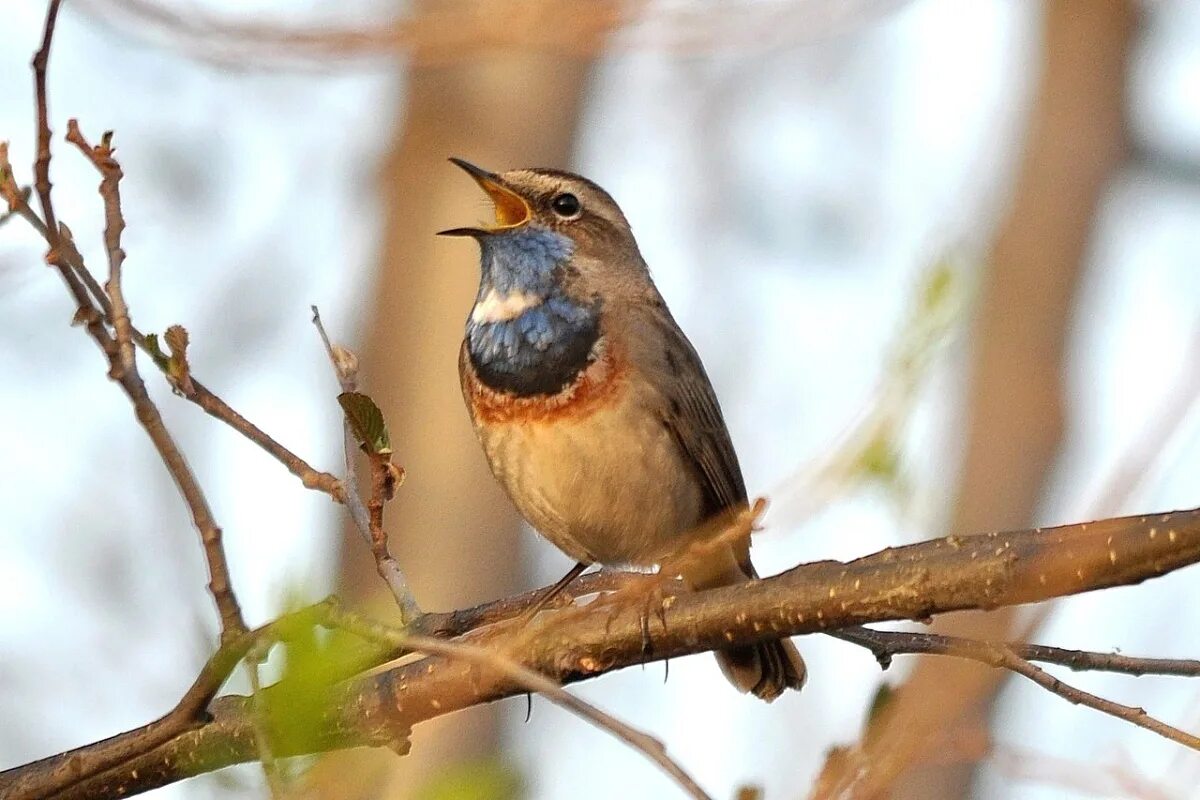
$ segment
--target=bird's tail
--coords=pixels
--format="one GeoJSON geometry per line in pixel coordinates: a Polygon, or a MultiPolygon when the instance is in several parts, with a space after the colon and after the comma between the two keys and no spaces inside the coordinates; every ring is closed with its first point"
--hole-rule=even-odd
{"type": "MultiPolygon", "coordinates": [[[[761,642],[755,645],[718,650],[714,653],[724,675],[739,691],[752,694],[768,702],[772,701],[788,689],[801,690],[807,677],[806,665],[796,647],[787,639],[761,642]]],[[[685,577],[694,589],[712,588],[757,579],[758,576],[745,551],[742,558],[736,558],[731,548],[727,563],[720,565],[718,559],[712,559],[694,571],[689,570],[685,577]]]]}
{"type": "Polygon", "coordinates": [[[728,680],[743,693],[748,692],[770,703],[788,689],[800,690],[806,681],[806,666],[796,647],[789,640],[774,640],[750,646],[718,651],[714,654],[722,671],[728,680]]]}

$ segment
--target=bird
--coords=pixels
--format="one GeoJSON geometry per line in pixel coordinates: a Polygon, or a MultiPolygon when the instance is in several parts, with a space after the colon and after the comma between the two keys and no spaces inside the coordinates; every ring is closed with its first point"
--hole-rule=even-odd
{"type": "MultiPolygon", "coordinates": [[[[521,514],[534,529],[578,563],[561,585],[589,566],[653,568],[749,505],[739,463],[716,396],[697,352],[676,322],[655,285],[626,218],[611,196],[588,178],[556,169],[530,168],[494,173],[459,158],[450,158],[491,198],[495,223],[441,231],[440,235],[472,237],[480,247],[480,282],[458,357],[463,398],[491,471],[521,514]]],[[[806,682],[806,666],[795,646],[784,638],[714,652],[729,683],[768,702],[806,682]]],[[[748,536],[739,542],[707,550],[702,558],[683,559],[682,579],[695,591],[758,579],[750,558],[748,536]]]]}

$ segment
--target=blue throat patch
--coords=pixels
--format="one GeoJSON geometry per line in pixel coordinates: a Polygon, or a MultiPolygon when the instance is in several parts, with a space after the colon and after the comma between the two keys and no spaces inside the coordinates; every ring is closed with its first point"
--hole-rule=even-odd
{"type": "Polygon", "coordinates": [[[480,380],[493,389],[523,396],[556,394],[589,364],[592,347],[598,337],[598,304],[587,304],[567,297],[559,282],[561,268],[570,258],[574,246],[567,236],[529,224],[519,230],[480,237],[481,257],[481,276],[477,304],[493,291],[503,296],[521,294],[539,301],[510,320],[480,323],[469,317],[466,326],[467,351],[480,380]]]}

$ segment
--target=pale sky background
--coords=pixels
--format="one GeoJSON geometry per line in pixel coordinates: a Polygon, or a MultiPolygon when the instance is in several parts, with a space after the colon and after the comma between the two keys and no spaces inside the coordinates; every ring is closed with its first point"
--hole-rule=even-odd
{"type": "MultiPolygon", "coordinates": [[[[775,523],[756,541],[756,562],[768,573],[807,559],[848,558],[941,532],[956,450],[962,347],[950,347],[915,416],[905,470],[914,492],[902,509],[884,491],[862,490],[799,526],[788,524],[789,478],[828,449],[868,405],[921,273],[947,252],[964,264],[966,285],[1002,205],[1036,55],[1037,4],[1015,0],[914,0],[898,10],[835,24],[814,12],[811,36],[761,53],[677,58],[645,49],[603,59],[581,126],[574,167],[606,187],[624,208],[660,287],[713,375],[752,493],[771,493],[775,523]]],[[[379,238],[373,179],[403,89],[396,65],[381,60],[300,72],[226,69],[133,38],[68,5],[60,24],[50,83],[56,134],[76,115],[91,138],[113,127],[125,173],[127,292],[140,328],[189,327],[196,372],[233,405],[320,467],[340,464],[335,388],[308,317],[314,301],[338,339],[356,334],[379,238]]],[[[21,223],[0,227],[0,606],[0,769],[143,724],[172,706],[212,646],[214,623],[199,547],[182,506],[90,341],[67,325],[71,307],[57,278],[41,266],[42,248],[21,223]]],[[[1200,3],[1178,0],[1150,4],[1130,93],[1133,129],[1143,148],[1185,169],[1128,168],[1110,188],[1072,330],[1068,442],[1042,522],[1074,521],[1182,371],[1200,314],[1200,3]]],[[[772,800],[809,784],[828,747],[856,739],[865,706],[883,676],[868,653],[818,636],[798,641],[810,664],[810,688],[767,707],[726,691],[708,656],[673,663],[667,684],[658,665],[578,685],[578,693],[659,737],[708,790],[726,798],[740,782],[764,783],[772,800]]],[[[278,612],[290,591],[315,601],[330,590],[339,512],[247,444],[153,382],[155,393],[217,510],[246,616],[256,624],[278,612]]],[[[999,746],[1133,770],[1186,798],[1200,781],[1200,755],[1022,684],[1010,686],[996,736],[999,746]]],[[[666,779],[621,744],[541,701],[525,725],[522,702],[511,705],[514,758],[538,800],[670,797],[666,779]]],[[[1200,589],[1191,570],[1143,586],[1066,600],[1038,639],[1062,646],[1176,657],[1200,655],[1200,589]]],[[[41,28],[41,2],[8,3],[0,31],[0,130],[19,169],[33,160],[30,60],[41,28]]],[[[1200,505],[1200,422],[1193,414],[1124,511],[1163,510],[1200,505]]],[[[1184,680],[1072,675],[1075,685],[1145,708],[1192,730],[1200,728],[1199,685],[1184,680]]],[[[54,172],[57,206],[94,266],[103,263],[93,169],[60,143],[54,172]]],[[[264,797],[258,768],[244,767],[165,788],[155,798],[264,797]]],[[[1022,780],[996,760],[988,763],[983,798],[1091,797],[1022,780]]],[[[371,11],[371,4],[304,3],[322,17],[371,11]]],[[[530,536],[527,550],[556,578],[559,557],[530,536]]]]}

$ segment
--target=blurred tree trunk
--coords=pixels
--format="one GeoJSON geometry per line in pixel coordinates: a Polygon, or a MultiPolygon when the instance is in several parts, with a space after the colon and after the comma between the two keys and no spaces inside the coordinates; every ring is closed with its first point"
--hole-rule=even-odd
{"type": "MultiPolygon", "coordinates": [[[[387,513],[394,554],[405,569],[419,603],[428,610],[460,607],[509,593],[525,584],[518,517],[489,472],[470,425],[459,388],[457,357],[465,320],[478,284],[478,252],[471,241],[436,238],[435,231],[489,219],[491,209],[476,184],[445,160],[454,154],[496,170],[525,166],[566,166],[589,69],[585,59],[505,50],[442,66],[421,66],[418,52],[408,74],[406,100],[396,124],[396,141],[382,171],[379,190],[385,214],[383,248],[362,356],[364,382],[386,415],[397,462],[407,469],[407,480],[387,513]]],[[[455,763],[495,755],[500,741],[501,706],[489,706],[425,724],[414,734],[411,754],[402,759],[384,752],[347,753],[327,759],[310,773],[321,797],[410,797],[433,776],[455,763]]],[[[341,592],[391,614],[390,600],[357,533],[347,533],[342,555],[341,592]]]]}
{"type": "MultiPolygon", "coordinates": [[[[1063,424],[1063,356],[1068,328],[1096,212],[1112,174],[1125,159],[1124,102],[1128,56],[1137,21],[1136,4],[1130,0],[1052,0],[1046,4],[1043,23],[1043,64],[1011,207],[995,238],[972,339],[974,349],[967,409],[969,421],[959,495],[949,532],[964,533],[1031,526],[1060,446],[1063,424]]],[[[926,658],[920,662],[903,688],[909,700],[938,710],[910,715],[922,725],[916,732],[908,723],[894,733],[925,742],[909,763],[917,764],[943,749],[933,738],[940,732],[952,737],[966,727],[986,728],[990,706],[1005,673],[954,660],[926,658]]],[[[896,784],[892,796],[899,798],[969,797],[974,765],[969,759],[956,764],[911,767],[896,784]]],[[[1015,608],[991,613],[956,615],[939,620],[934,630],[986,639],[1006,639],[1015,627],[1015,608]]]]}

